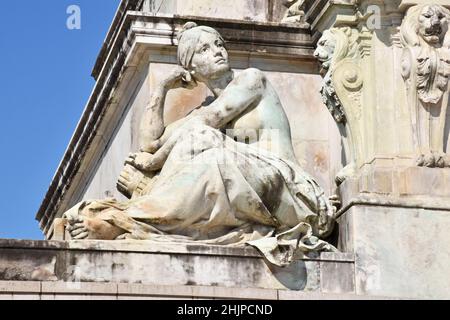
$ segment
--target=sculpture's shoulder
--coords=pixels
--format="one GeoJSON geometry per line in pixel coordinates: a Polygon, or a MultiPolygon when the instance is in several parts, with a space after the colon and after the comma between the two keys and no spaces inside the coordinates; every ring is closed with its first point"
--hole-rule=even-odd
{"type": "Polygon", "coordinates": [[[265,75],[261,70],[254,68],[249,68],[244,70],[237,75],[235,79],[236,83],[240,85],[243,85],[252,89],[260,88],[264,88],[266,86],[267,80],[267,79],[265,75]]]}

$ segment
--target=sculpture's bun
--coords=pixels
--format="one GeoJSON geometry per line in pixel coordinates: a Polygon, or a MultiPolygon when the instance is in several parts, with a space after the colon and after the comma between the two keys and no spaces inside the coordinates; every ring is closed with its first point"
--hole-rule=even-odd
{"type": "Polygon", "coordinates": [[[198,26],[195,22],[187,22],[178,33],[177,37],[178,41],[180,40],[184,32],[190,29],[194,28],[198,26]]]}

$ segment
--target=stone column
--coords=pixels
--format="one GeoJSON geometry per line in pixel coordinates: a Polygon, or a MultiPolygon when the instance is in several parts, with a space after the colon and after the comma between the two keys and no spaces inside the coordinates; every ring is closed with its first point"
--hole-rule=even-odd
{"type": "Polygon", "coordinates": [[[315,54],[322,64],[323,84],[322,94],[324,102],[334,117],[340,129],[347,165],[335,178],[342,201],[339,222],[339,246],[341,250],[356,253],[356,294],[429,298],[450,298],[450,232],[450,159],[448,154],[450,118],[448,110],[450,88],[448,82],[450,71],[450,14],[448,1],[435,1],[430,5],[424,1],[342,0],[319,1],[312,1],[306,15],[314,31],[322,34],[315,54]],[[323,11],[314,10],[318,6],[323,6],[323,11]]]}

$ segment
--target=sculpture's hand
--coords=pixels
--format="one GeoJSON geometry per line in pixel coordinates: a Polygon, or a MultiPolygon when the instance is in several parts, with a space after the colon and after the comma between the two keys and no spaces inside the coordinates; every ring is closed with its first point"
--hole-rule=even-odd
{"type": "Polygon", "coordinates": [[[152,154],[144,152],[139,152],[141,153],[134,153],[130,154],[128,158],[126,159],[125,164],[128,164],[142,171],[149,172],[154,171],[159,169],[156,165],[154,160],[155,158],[152,154]]]}
{"type": "Polygon", "coordinates": [[[89,231],[85,223],[84,217],[80,216],[77,217],[72,219],[69,219],[69,225],[66,230],[70,233],[72,239],[77,240],[83,240],[88,238],[89,236],[89,231]]]}
{"type": "Polygon", "coordinates": [[[183,68],[179,66],[177,66],[173,72],[167,77],[163,83],[164,86],[167,90],[181,88],[192,89],[196,87],[197,83],[193,77],[188,71],[183,68]]]}

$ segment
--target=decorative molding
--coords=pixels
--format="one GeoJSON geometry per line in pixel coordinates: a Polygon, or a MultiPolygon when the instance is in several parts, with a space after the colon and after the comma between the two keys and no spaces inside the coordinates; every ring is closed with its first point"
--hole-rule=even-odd
{"type": "Polygon", "coordinates": [[[411,123],[414,136],[414,142],[417,154],[417,166],[440,167],[450,166],[448,155],[444,154],[445,129],[450,90],[449,84],[450,70],[450,32],[449,28],[450,18],[450,11],[442,6],[424,4],[415,6],[409,9],[401,27],[400,31],[403,48],[403,54],[401,62],[402,75],[405,81],[407,89],[408,103],[411,109],[411,123]]]}
{"type": "Polygon", "coordinates": [[[362,160],[362,154],[361,147],[363,134],[361,130],[362,112],[362,89],[364,84],[361,70],[359,64],[362,57],[359,43],[361,34],[355,28],[347,27],[339,27],[325,31],[318,43],[315,55],[322,65],[322,74],[324,77],[321,93],[325,104],[337,123],[341,132],[344,147],[347,159],[347,166],[337,174],[336,179],[338,186],[347,178],[354,175],[357,166],[362,160]]]}

